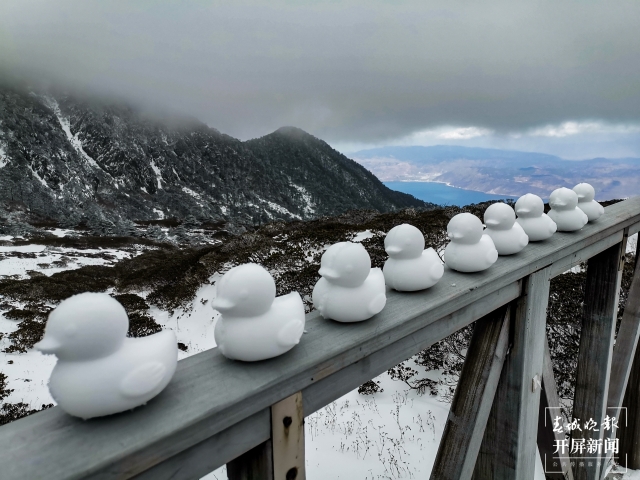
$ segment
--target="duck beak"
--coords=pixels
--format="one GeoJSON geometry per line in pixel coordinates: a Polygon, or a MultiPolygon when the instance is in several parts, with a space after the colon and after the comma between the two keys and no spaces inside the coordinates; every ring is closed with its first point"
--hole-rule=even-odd
{"type": "Polygon", "coordinates": [[[519,208],[517,212],[518,214],[523,213],[529,213],[530,211],[530,209],[526,208],[519,208]]]}
{"type": "Polygon", "coordinates": [[[499,225],[499,222],[496,220],[494,219],[490,219],[485,221],[485,224],[488,225],[494,226],[499,225]]]}
{"type": "Polygon", "coordinates": [[[584,199],[585,197],[585,195],[583,194],[581,194],[579,195],[578,196],[579,199],[584,199]]]}
{"type": "Polygon", "coordinates": [[[58,341],[53,338],[49,337],[49,338],[45,337],[39,342],[34,345],[35,348],[45,354],[54,354],[60,349],[62,345],[58,341]]]}
{"type": "Polygon", "coordinates": [[[463,235],[459,233],[454,233],[450,235],[451,240],[452,239],[458,239],[463,238],[463,235]]]}
{"type": "Polygon", "coordinates": [[[385,250],[388,254],[393,254],[400,253],[402,249],[396,246],[388,246],[390,247],[386,247],[385,250]]]}
{"type": "Polygon", "coordinates": [[[338,273],[333,270],[333,269],[325,267],[321,267],[318,273],[323,277],[330,280],[335,280],[339,278],[340,277],[338,273]]]}
{"type": "Polygon", "coordinates": [[[218,297],[213,300],[211,306],[215,309],[222,313],[226,312],[230,310],[235,307],[235,304],[231,301],[222,297],[218,297]]]}

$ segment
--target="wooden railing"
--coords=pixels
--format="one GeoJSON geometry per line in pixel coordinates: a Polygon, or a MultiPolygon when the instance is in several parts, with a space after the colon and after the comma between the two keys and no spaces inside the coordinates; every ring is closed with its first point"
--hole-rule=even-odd
{"type": "MultiPolygon", "coordinates": [[[[581,262],[588,261],[588,274],[573,416],[581,419],[603,417],[605,407],[620,408],[630,376],[634,393],[640,389],[640,359],[630,373],[640,329],[640,283],[637,270],[616,346],[613,342],[619,288],[627,237],[640,230],[640,196],[606,207],[604,217],[574,233],[557,233],[548,241],[530,245],[514,257],[501,257],[487,272],[462,274],[447,270],[438,285],[419,293],[388,292],[386,308],[371,320],[351,325],[323,320],[316,311],[307,315],[307,332],[293,351],[272,360],[250,364],[226,360],[215,348],[180,361],[175,377],[164,392],[144,407],[122,414],[86,421],[75,419],[54,407],[0,428],[0,477],[4,479],[124,479],[196,479],[227,463],[229,479],[304,479],[304,418],[393,366],[478,319],[431,476],[437,479],[532,479],[537,445],[543,454],[552,455],[554,434],[537,426],[558,402],[545,333],[546,312],[550,279],[581,262]]],[[[557,478],[596,479],[604,476],[604,467],[585,465],[568,466],[557,478]]],[[[635,450],[640,434],[640,419],[625,431],[628,452],[635,450]]],[[[629,409],[640,415],[636,394],[631,396],[629,409]]]]}

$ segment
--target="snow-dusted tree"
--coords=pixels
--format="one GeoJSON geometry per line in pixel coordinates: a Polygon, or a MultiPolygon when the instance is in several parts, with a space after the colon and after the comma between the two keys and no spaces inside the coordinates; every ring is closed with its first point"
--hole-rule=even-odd
{"type": "Polygon", "coordinates": [[[144,234],[145,237],[158,241],[166,241],[166,235],[160,227],[156,225],[149,225],[146,230],[144,234]]]}

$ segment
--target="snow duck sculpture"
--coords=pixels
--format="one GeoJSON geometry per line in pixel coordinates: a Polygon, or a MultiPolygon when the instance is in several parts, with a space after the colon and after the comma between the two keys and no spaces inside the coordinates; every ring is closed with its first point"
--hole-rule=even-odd
{"type": "Polygon", "coordinates": [[[594,200],[595,194],[594,188],[589,183],[580,183],[573,188],[573,191],[578,195],[578,207],[587,215],[589,223],[596,220],[604,213],[604,207],[596,201],[594,200]]]}
{"type": "Polygon", "coordinates": [[[380,312],[386,304],[385,283],[383,272],[378,268],[371,268],[371,260],[365,248],[360,243],[341,242],[330,246],[322,256],[319,273],[321,277],[316,284],[313,290],[312,297],[314,307],[319,310],[323,317],[341,322],[356,322],[366,320],[380,312]]]}
{"type": "Polygon", "coordinates": [[[276,285],[270,273],[260,265],[249,263],[234,267],[224,274],[217,284],[217,294],[211,306],[222,314],[214,329],[214,337],[217,345],[223,355],[230,359],[250,362],[263,360],[284,354],[298,344],[304,331],[305,321],[304,305],[297,291],[276,298],[276,285]]]}
{"type": "Polygon", "coordinates": [[[551,208],[549,216],[557,225],[558,231],[567,232],[575,231],[579,230],[588,223],[588,217],[582,210],[578,208],[578,195],[572,190],[563,187],[555,190],[550,194],[549,204],[551,208]]]}
{"type": "Polygon", "coordinates": [[[385,237],[384,245],[389,258],[384,264],[383,271],[385,282],[392,288],[399,291],[416,291],[429,288],[437,283],[443,275],[444,268],[440,259],[433,248],[424,249],[425,245],[424,237],[418,228],[408,224],[402,224],[391,229],[385,237]]]}
{"type": "Polygon", "coordinates": [[[557,228],[556,224],[548,215],[544,213],[544,204],[541,198],[534,194],[529,193],[520,197],[515,204],[515,211],[517,215],[517,222],[523,229],[527,235],[530,241],[542,241],[548,239],[556,232],[557,228]]]}
{"type": "Polygon", "coordinates": [[[454,216],[450,221],[447,227],[447,233],[451,241],[447,246],[444,253],[445,264],[450,268],[457,271],[467,273],[485,270],[495,263],[498,257],[498,253],[491,238],[483,232],[483,225],[479,218],[469,213],[461,213],[454,216]]]}
{"type": "Polygon", "coordinates": [[[529,243],[529,238],[521,226],[516,221],[516,215],[512,207],[504,203],[496,203],[489,206],[484,213],[484,222],[487,228],[485,232],[493,241],[496,249],[499,255],[511,255],[519,252],[529,243]]]}
{"type": "Polygon", "coordinates": [[[34,347],[44,353],[57,355],[58,360],[52,372],[49,383],[50,393],[61,409],[71,415],[85,419],[123,412],[144,404],[160,393],[168,384],[176,369],[178,353],[176,337],[172,331],[167,330],[141,338],[126,338],[129,322],[125,309],[118,301],[104,293],[83,293],[64,300],[49,316],[43,339],[34,347]]]}

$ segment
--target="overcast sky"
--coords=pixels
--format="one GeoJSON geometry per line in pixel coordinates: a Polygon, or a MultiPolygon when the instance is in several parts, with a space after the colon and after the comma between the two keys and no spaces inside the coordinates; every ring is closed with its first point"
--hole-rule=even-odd
{"type": "Polygon", "coordinates": [[[640,156],[640,2],[636,0],[590,1],[537,0],[529,1],[508,0],[324,1],[203,2],[190,1],[0,0],[0,73],[58,82],[81,90],[119,97],[145,105],[192,115],[227,134],[243,139],[264,135],[283,125],[299,126],[346,152],[369,146],[393,144],[460,144],[543,151],[573,158],[600,156],[640,156]]]}

